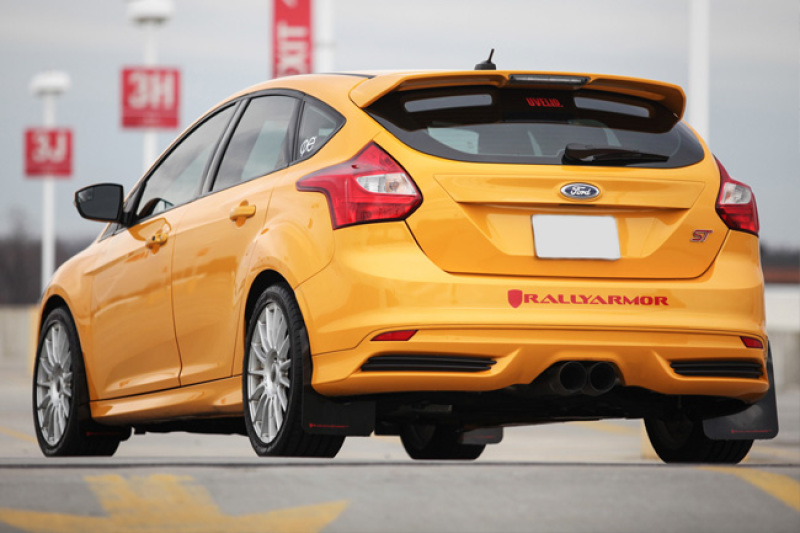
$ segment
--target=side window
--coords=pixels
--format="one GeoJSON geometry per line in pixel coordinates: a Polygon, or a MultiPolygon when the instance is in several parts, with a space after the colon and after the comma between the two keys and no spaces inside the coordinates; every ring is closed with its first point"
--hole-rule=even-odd
{"type": "Polygon", "coordinates": [[[340,115],[332,110],[315,102],[307,101],[303,110],[297,142],[296,152],[298,160],[306,159],[318,151],[333,135],[340,128],[344,121],[340,115]]]}
{"type": "Polygon", "coordinates": [[[288,149],[289,129],[298,100],[292,97],[275,95],[253,98],[249,103],[232,137],[221,162],[212,190],[217,191],[283,168],[288,164],[288,149]]]}
{"type": "Polygon", "coordinates": [[[193,199],[199,191],[203,181],[205,169],[213,152],[233,113],[234,106],[229,106],[206,120],[185,137],[166,157],[147,179],[140,197],[135,219],[141,219],[185,203],[193,199]]]}

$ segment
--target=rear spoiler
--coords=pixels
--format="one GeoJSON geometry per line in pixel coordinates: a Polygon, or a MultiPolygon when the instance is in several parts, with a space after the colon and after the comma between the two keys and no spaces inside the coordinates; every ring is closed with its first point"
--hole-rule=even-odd
{"type": "Polygon", "coordinates": [[[627,77],[577,73],[534,72],[518,71],[473,71],[429,71],[388,73],[375,75],[357,85],[350,93],[351,100],[359,107],[365,108],[389,92],[455,86],[463,86],[488,85],[498,87],[512,86],[517,87],[572,89],[594,90],[638,97],[658,103],[670,110],[679,120],[685,111],[685,94],[679,86],[662,82],[627,77]]]}

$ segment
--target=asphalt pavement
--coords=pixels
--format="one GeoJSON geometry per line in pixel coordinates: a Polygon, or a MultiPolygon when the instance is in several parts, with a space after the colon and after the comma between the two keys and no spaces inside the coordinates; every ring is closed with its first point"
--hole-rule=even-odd
{"type": "Polygon", "coordinates": [[[30,407],[30,379],[26,370],[7,366],[0,367],[3,385],[0,391],[0,531],[85,532],[234,532],[243,531],[416,532],[590,531],[595,532],[800,532],[800,390],[778,391],[781,430],[777,439],[757,442],[744,464],[732,467],[662,465],[646,444],[640,421],[630,420],[572,423],[507,429],[503,443],[490,447],[477,462],[415,462],[408,459],[397,437],[349,438],[335,460],[261,459],[253,453],[246,437],[197,435],[181,433],[134,436],[111,458],[45,459],[35,443],[30,407]]]}

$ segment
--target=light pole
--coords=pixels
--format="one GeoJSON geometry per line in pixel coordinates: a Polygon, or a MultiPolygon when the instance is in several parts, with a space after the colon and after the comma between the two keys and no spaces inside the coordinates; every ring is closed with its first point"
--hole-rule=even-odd
{"type": "Polygon", "coordinates": [[[690,0],[689,27],[689,66],[688,89],[688,118],[692,126],[704,139],[706,143],[710,143],[710,114],[709,110],[710,90],[710,0],[690,0]]]}
{"type": "Polygon", "coordinates": [[[315,10],[313,19],[315,38],[314,37],[315,52],[314,71],[324,73],[329,72],[333,72],[335,68],[335,46],[334,23],[334,9],[332,0],[314,0],[312,4],[315,10]]]}
{"type": "MultiPolygon", "coordinates": [[[[144,42],[144,66],[149,67],[155,66],[158,61],[156,33],[158,28],[163,24],[167,22],[174,12],[174,5],[172,0],[130,0],[128,4],[127,15],[135,24],[143,29],[145,37],[144,42]]],[[[143,135],[143,151],[144,171],[146,172],[157,156],[157,131],[152,128],[146,128],[143,135]]]]}
{"type": "MultiPolygon", "coordinates": [[[[55,211],[55,184],[52,176],[48,175],[43,178],[43,218],[41,248],[41,291],[45,288],[54,270],[55,258],[55,237],[54,233],[55,211]]],[[[44,71],[33,77],[30,83],[30,90],[36,96],[42,98],[43,108],[43,127],[52,129],[56,124],[56,109],[55,98],[70,88],[70,78],[66,73],[58,71],[44,71]]]]}

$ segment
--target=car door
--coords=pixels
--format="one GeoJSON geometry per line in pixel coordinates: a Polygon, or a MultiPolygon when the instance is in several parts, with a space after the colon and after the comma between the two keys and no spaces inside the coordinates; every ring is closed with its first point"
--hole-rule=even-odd
{"type": "Polygon", "coordinates": [[[226,148],[214,166],[218,168],[205,196],[192,203],[179,224],[179,236],[175,244],[173,287],[175,326],[182,364],[180,379],[182,386],[230,376],[237,330],[241,332],[242,304],[247,295],[245,284],[251,258],[249,254],[258,234],[263,231],[274,183],[282,176],[291,158],[290,138],[300,100],[285,94],[267,94],[250,99],[230,138],[226,148]]]}
{"type": "Polygon", "coordinates": [[[86,367],[97,399],[106,399],[178,387],[181,364],[174,329],[172,294],[172,263],[176,239],[175,231],[188,206],[200,191],[212,156],[233,113],[231,106],[207,118],[181,139],[140,184],[129,198],[128,216],[130,224],[104,239],[103,250],[93,271],[86,274],[92,278],[92,331],[86,356],[93,360],[86,367]]]}

